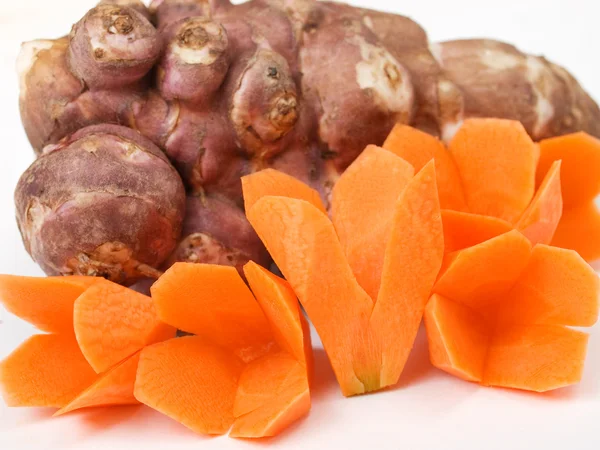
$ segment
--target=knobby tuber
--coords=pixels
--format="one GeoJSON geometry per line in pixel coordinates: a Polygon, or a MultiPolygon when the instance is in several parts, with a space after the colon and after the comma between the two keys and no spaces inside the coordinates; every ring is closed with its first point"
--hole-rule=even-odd
{"type": "MultiPolygon", "coordinates": [[[[254,0],[235,6],[227,0],[154,0],[148,9],[138,0],[104,0],[75,25],[68,36],[55,40],[40,40],[24,44],[18,62],[20,78],[20,108],[24,127],[36,153],[85,127],[100,124],[118,124],[136,130],[164,151],[181,176],[192,204],[181,244],[168,261],[196,259],[200,262],[218,261],[240,266],[247,258],[262,258],[262,248],[241,215],[243,205],[240,177],[270,166],[298,178],[318,191],[329,206],[332,188],[339,176],[368,144],[381,145],[396,122],[408,124],[448,141],[466,118],[486,116],[520,120],[534,140],[581,130],[600,137],[600,109],[568,72],[540,57],[524,54],[511,45],[489,40],[463,40],[430,45],[425,30],[407,17],[334,3],[311,0],[254,0]],[[190,236],[202,235],[202,240],[190,244],[190,236]]],[[[65,271],[60,258],[46,268],[52,273],[65,271]]],[[[141,252],[145,242],[127,241],[141,252]]],[[[24,190],[20,202],[33,201],[24,190]]],[[[149,187],[155,183],[155,174],[148,176],[149,187]]],[[[163,263],[158,257],[151,260],[154,265],[163,263]]]]}

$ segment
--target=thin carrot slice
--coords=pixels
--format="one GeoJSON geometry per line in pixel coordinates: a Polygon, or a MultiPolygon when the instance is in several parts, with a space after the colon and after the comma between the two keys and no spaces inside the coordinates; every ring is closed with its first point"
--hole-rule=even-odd
{"type": "Polygon", "coordinates": [[[4,275],[0,275],[0,301],[8,311],[35,326],[42,331],[57,333],[73,333],[73,306],[75,301],[86,289],[99,280],[98,278],[78,276],[64,277],[31,277],[4,275]]]}
{"type": "Polygon", "coordinates": [[[534,194],[536,168],[539,157],[539,150],[528,135],[520,122],[498,119],[468,119],[463,125],[450,143],[449,148],[458,168],[462,181],[469,211],[477,214],[494,216],[513,223],[518,219],[529,204],[534,194]]]}
{"type": "Polygon", "coordinates": [[[500,323],[519,324],[535,324],[581,326],[593,326],[598,319],[599,307],[600,281],[594,270],[574,251],[541,245],[537,245],[533,250],[530,261],[515,286],[493,310],[490,315],[500,323]]]}
{"type": "Polygon", "coordinates": [[[173,338],[176,332],[175,328],[160,321],[151,298],[124,287],[108,281],[104,280],[95,284],[85,291],[75,302],[73,317],[73,321],[76,337],[82,352],[94,370],[98,373],[103,373],[126,358],[132,355],[147,345],[173,338]]]}
{"type": "Polygon", "coordinates": [[[600,258],[600,212],[597,207],[593,202],[589,202],[577,207],[563,211],[563,215],[552,240],[552,245],[577,251],[586,261],[594,261],[600,258]]]}
{"type": "Polygon", "coordinates": [[[54,416],[62,415],[80,409],[93,407],[119,405],[127,405],[140,404],[133,395],[139,358],[139,351],[105,373],[99,376],[97,380],[61,409],[54,414],[54,416]]]}
{"type": "Polygon", "coordinates": [[[256,438],[271,436],[278,434],[294,422],[309,412],[311,405],[309,387],[305,368],[299,362],[287,355],[269,355],[261,360],[249,364],[241,377],[236,399],[235,420],[230,435],[231,437],[256,438]]]}
{"type": "Polygon", "coordinates": [[[13,407],[52,407],[61,408],[70,402],[76,395],[93,382],[97,376],[87,362],[80,350],[74,337],[69,335],[34,335],[27,340],[5,359],[0,364],[0,388],[6,404],[13,407]]]}
{"type": "Polygon", "coordinates": [[[203,264],[177,263],[168,270],[152,287],[152,296],[155,302],[159,317],[167,323],[187,332],[202,336],[223,347],[232,351],[246,363],[265,354],[271,347],[274,339],[268,322],[260,306],[234,267],[203,264]]]}
{"type": "Polygon", "coordinates": [[[581,380],[589,335],[581,332],[559,326],[547,325],[514,325],[500,328],[491,339],[482,383],[486,385],[513,388],[541,392],[555,389],[577,383],[581,380]]]}
{"type": "Polygon", "coordinates": [[[281,349],[286,351],[304,365],[306,364],[305,345],[298,301],[292,289],[286,281],[274,275],[254,262],[251,261],[244,266],[244,273],[249,284],[271,327],[275,340],[281,349]]]}
{"type": "Polygon", "coordinates": [[[533,245],[538,244],[550,244],[554,235],[562,214],[562,201],[560,179],[560,173],[561,161],[556,161],[552,165],[531,203],[517,223],[516,228],[520,231],[530,240],[533,245]]]}
{"type": "Polygon", "coordinates": [[[496,302],[511,289],[527,265],[531,254],[531,246],[528,240],[518,231],[514,230],[472,247],[446,255],[439,277],[433,289],[434,292],[470,307],[477,309],[487,307],[496,302]]]}
{"type": "Polygon", "coordinates": [[[369,330],[368,323],[374,303],[357,282],[347,261],[333,226],[327,216],[309,203],[301,200],[279,197],[263,197],[247,212],[248,218],[303,305],[319,334],[326,350],[343,393],[349,396],[378,388],[380,351],[369,330]]]}
{"type": "Polygon", "coordinates": [[[422,319],[424,309],[441,266],[444,252],[443,232],[437,190],[434,161],[425,166],[409,183],[396,205],[390,239],[387,243],[381,287],[373,312],[370,323],[374,332],[385,345],[382,345],[382,363],[380,383],[382,387],[395,384],[398,380],[410,353],[422,319]]]}
{"type": "Polygon", "coordinates": [[[225,434],[234,422],[233,410],[238,381],[244,365],[237,357],[199,336],[188,336],[163,342],[144,348],[141,352],[134,392],[137,400],[179,422],[197,433],[208,434],[225,434]]]}
{"type": "Polygon", "coordinates": [[[487,325],[482,316],[470,308],[439,295],[433,295],[429,301],[426,308],[424,318],[429,344],[430,359],[433,365],[453,375],[466,380],[478,382],[482,380],[489,338],[487,325]]]}
{"type": "Polygon", "coordinates": [[[375,146],[368,146],[347,170],[342,175],[333,189],[332,202],[332,221],[351,268],[358,282],[372,299],[376,299],[380,287],[386,244],[388,242],[396,205],[400,195],[414,174],[414,170],[411,165],[391,152],[375,146]]]}
{"type": "Polygon", "coordinates": [[[326,209],[318,192],[299,180],[285,173],[270,168],[242,177],[242,184],[245,208],[246,211],[250,210],[257,200],[265,196],[281,196],[305,200],[312,204],[321,211],[326,212],[326,209]]]}
{"type": "Polygon", "coordinates": [[[446,209],[465,211],[467,207],[459,173],[451,154],[446,148],[444,144],[436,138],[419,130],[403,124],[397,124],[393,129],[383,145],[384,148],[394,153],[409,162],[418,173],[431,159],[435,160],[437,182],[441,207],[446,209]]]}
{"type": "Polygon", "coordinates": [[[588,202],[596,197],[600,192],[600,140],[582,132],[576,133],[544,140],[540,142],[540,159],[537,172],[537,181],[540,185],[552,165],[556,160],[562,160],[561,176],[562,182],[562,195],[565,209],[570,209],[588,202]]]}
{"type": "Polygon", "coordinates": [[[499,218],[450,210],[441,210],[444,234],[445,253],[450,253],[470,247],[474,246],[512,230],[513,228],[511,224],[499,218]]]}

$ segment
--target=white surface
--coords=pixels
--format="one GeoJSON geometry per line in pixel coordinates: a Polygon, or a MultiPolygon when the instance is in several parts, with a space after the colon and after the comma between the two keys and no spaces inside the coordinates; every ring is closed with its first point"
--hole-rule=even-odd
{"type": "MultiPolygon", "coordinates": [[[[441,449],[480,450],[558,449],[583,450],[600,448],[600,330],[597,326],[592,333],[583,383],[545,396],[505,390],[484,388],[455,379],[432,368],[428,363],[425,343],[421,334],[399,386],[390,391],[346,400],[340,394],[323,351],[316,348],[317,385],[313,395],[313,408],[309,416],[280,437],[270,441],[273,447],[295,449],[441,449]]],[[[411,16],[427,29],[432,40],[474,36],[489,36],[515,43],[527,51],[542,53],[572,70],[593,96],[600,99],[600,45],[597,37],[599,8],[596,0],[508,0],[492,2],[479,0],[415,0],[411,1],[381,0],[352,0],[353,4],[389,10],[411,16]]],[[[17,102],[18,95],[14,64],[21,41],[44,37],[57,37],[68,32],[71,24],[93,5],[93,0],[1,0],[0,7],[0,134],[3,160],[0,164],[0,273],[42,275],[23,249],[14,220],[12,193],[19,176],[32,160],[32,154],[20,124],[17,102]]],[[[237,441],[227,437],[209,438],[194,435],[178,424],[144,407],[116,408],[51,419],[49,411],[9,409],[0,402],[0,449],[145,449],[231,449],[258,448],[265,444],[237,441]]],[[[0,358],[4,357],[33,331],[30,327],[0,310],[0,358]]]]}

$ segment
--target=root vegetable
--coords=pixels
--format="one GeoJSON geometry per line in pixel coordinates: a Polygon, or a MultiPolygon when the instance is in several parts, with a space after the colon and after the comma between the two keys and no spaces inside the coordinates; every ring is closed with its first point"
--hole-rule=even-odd
{"type": "Polygon", "coordinates": [[[144,137],[130,129],[111,125],[102,125],[83,129],[56,145],[47,147],[43,156],[33,163],[20,179],[15,194],[18,224],[27,249],[48,275],[65,275],[69,274],[98,275],[122,283],[130,283],[145,275],[156,275],[156,269],[168,256],[173,249],[180,234],[185,205],[185,195],[181,180],[162,152],[144,137]]]}

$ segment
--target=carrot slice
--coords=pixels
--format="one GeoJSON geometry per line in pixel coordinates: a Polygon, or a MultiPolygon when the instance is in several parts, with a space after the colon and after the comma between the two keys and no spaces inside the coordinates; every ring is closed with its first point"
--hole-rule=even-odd
{"type": "Polygon", "coordinates": [[[486,307],[496,302],[511,289],[527,265],[531,252],[530,242],[518,231],[514,230],[472,247],[446,255],[438,280],[433,288],[433,292],[476,309],[486,307]]]}
{"type": "Polygon", "coordinates": [[[437,190],[434,161],[425,166],[409,183],[397,203],[393,220],[391,235],[386,248],[381,288],[370,321],[373,331],[385,345],[382,346],[381,387],[397,383],[410,353],[422,318],[424,309],[441,266],[444,252],[443,232],[437,190]]]}
{"type": "Polygon", "coordinates": [[[562,160],[561,176],[562,182],[562,193],[565,209],[573,208],[588,202],[596,197],[600,192],[600,140],[593,137],[583,132],[576,133],[544,140],[540,142],[540,159],[537,172],[537,181],[540,185],[553,163],[558,160],[562,160]]]}
{"type": "Polygon", "coordinates": [[[332,202],[332,221],[351,268],[358,282],[372,299],[376,299],[380,287],[386,243],[388,242],[396,205],[400,195],[414,174],[414,170],[411,165],[391,152],[372,145],[367,147],[342,175],[333,189],[332,202]]]}
{"type": "Polygon", "coordinates": [[[514,325],[500,328],[491,339],[484,372],[483,384],[487,385],[529,390],[538,392],[542,392],[577,383],[581,380],[588,341],[588,334],[559,326],[547,325],[514,325]]]}
{"type": "Polygon", "coordinates": [[[482,316],[470,308],[439,295],[433,295],[427,305],[424,317],[429,345],[430,359],[433,365],[453,375],[468,381],[482,381],[489,338],[487,326],[482,316]]]}
{"type": "Polygon", "coordinates": [[[514,287],[497,306],[492,308],[491,316],[496,318],[498,323],[521,324],[535,324],[581,326],[593,326],[598,319],[599,307],[600,281],[594,270],[574,251],[541,245],[537,245],[533,250],[529,263],[514,287]]]}
{"type": "Polygon", "coordinates": [[[82,354],[73,335],[34,335],[27,340],[5,359],[0,364],[0,386],[5,402],[8,406],[49,407],[61,408],[71,401],[76,395],[93,382],[97,376],[82,354]]]}
{"type": "Polygon", "coordinates": [[[101,374],[147,345],[174,337],[176,332],[175,328],[165,324],[159,320],[152,299],[147,296],[111,282],[104,280],[95,284],[85,291],[77,300],[74,307],[73,320],[76,337],[82,352],[94,370],[101,374]]]}
{"type": "Polygon", "coordinates": [[[600,258],[600,212],[597,207],[592,201],[577,207],[563,211],[563,214],[552,241],[552,245],[577,251],[586,261],[593,261],[600,258]]]}
{"type": "Polygon", "coordinates": [[[254,262],[251,261],[244,266],[244,273],[249,284],[271,327],[275,340],[281,349],[286,351],[304,365],[306,364],[305,345],[298,301],[292,289],[286,281],[274,275],[254,262]]]}
{"type": "Polygon", "coordinates": [[[236,417],[230,435],[231,437],[257,438],[276,435],[301,417],[307,414],[310,409],[310,394],[305,368],[300,363],[290,356],[282,353],[267,356],[248,364],[241,376],[237,393],[234,413],[236,417]]]}
{"type": "Polygon", "coordinates": [[[321,211],[326,212],[326,209],[318,192],[299,180],[280,171],[268,168],[254,173],[241,178],[246,212],[262,197],[267,196],[281,196],[305,200],[312,204],[321,211]]]}
{"type": "Polygon", "coordinates": [[[456,162],[462,181],[469,210],[473,213],[497,217],[513,223],[521,216],[533,197],[535,185],[535,173],[540,151],[528,135],[520,122],[497,119],[468,119],[464,123],[450,143],[449,148],[456,162]]]}
{"type": "Polygon", "coordinates": [[[444,234],[445,253],[450,253],[470,247],[474,246],[512,230],[513,228],[511,224],[499,218],[450,210],[441,210],[444,234]]]}
{"type": "Polygon", "coordinates": [[[54,414],[54,416],[62,415],[79,409],[102,406],[115,405],[130,405],[139,403],[133,395],[139,358],[139,352],[125,360],[99,377],[92,385],[87,388],[68,404],[54,414]]]}
{"type": "Polygon", "coordinates": [[[0,275],[0,301],[9,312],[30,323],[40,330],[53,333],[73,333],[73,306],[75,301],[86,289],[100,279],[93,277],[74,276],[66,277],[31,277],[4,275],[0,275]]]}
{"type": "Polygon", "coordinates": [[[187,332],[202,336],[223,347],[234,351],[236,355],[246,362],[263,355],[272,345],[273,337],[270,327],[262,310],[250,291],[234,267],[201,264],[177,263],[168,270],[152,287],[151,292],[160,318],[167,323],[187,332]]]}
{"type": "Polygon", "coordinates": [[[560,173],[561,161],[556,161],[552,165],[531,203],[517,223],[516,228],[524,234],[533,244],[550,244],[554,235],[562,214],[562,201],[560,179],[560,173]]]}
{"type": "Polygon", "coordinates": [[[368,323],[374,303],[357,282],[347,261],[333,226],[327,216],[309,203],[301,200],[279,197],[263,197],[247,212],[248,218],[303,305],[319,334],[329,357],[341,388],[344,395],[355,395],[378,387],[380,351],[369,330],[368,323]]]}
{"type": "Polygon", "coordinates": [[[188,336],[163,342],[144,348],[141,352],[134,392],[137,400],[179,422],[197,433],[208,434],[223,434],[228,431],[234,420],[233,410],[238,381],[244,365],[237,357],[199,336],[188,336]]]}
{"type": "Polygon", "coordinates": [[[431,159],[435,160],[437,183],[439,191],[439,200],[442,208],[463,211],[467,210],[461,179],[455,162],[443,143],[436,138],[419,130],[403,124],[397,124],[392,130],[383,145],[384,148],[394,153],[409,162],[418,173],[431,159]]]}

